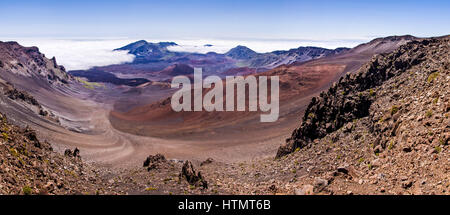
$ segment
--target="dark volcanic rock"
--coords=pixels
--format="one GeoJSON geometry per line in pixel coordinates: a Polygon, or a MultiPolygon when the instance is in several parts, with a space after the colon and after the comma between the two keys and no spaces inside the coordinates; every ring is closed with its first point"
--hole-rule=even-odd
{"type": "Polygon", "coordinates": [[[183,165],[180,175],[179,174],[180,179],[183,178],[185,178],[190,185],[200,186],[204,188],[205,189],[209,188],[208,187],[207,181],[202,177],[200,170],[197,174],[194,168],[192,163],[189,161],[185,161],[185,162],[183,165]]]}
{"type": "Polygon", "coordinates": [[[20,91],[15,88],[10,84],[8,83],[4,94],[13,100],[17,100],[19,99],[29,104],[36,106],[40,106],[37,100],[32,96],[28,93],[23,91],[20,91]]]}
{"type": "Polygon", "coordinates": [[[150,171],[150,170],[159,168],[160,164],[165,162],[167,161],[164,155],[160,154],[155,154],[157,155],[151,155],[147,157],[143,164],[143,167],[148,167],[147,170],[150,171]]]}
{"type": "Polygon", "coordinates": [[[125,85],[134,87],[143,84],[150,82],[150,80],[143,78],[119,78],[115,75],[114,74],[93,68],[94,69],[86,70],[75,70],[68,72],[72,75],[78,77],[82,77],[87,78],[90,82],[94,82],[111,83],[117,85],[125,85]]]}
{"type": "Polygon", "coordinates": [[[200,166],[207,165],[207,164],[211,164],[214,160],[211,158],[206,159],[205,161],[201,162],[200,166]]]}
{"type": "Polygon", "coordinates": [[[77,148],[76,147],[73,151],[70,149],[66,149],[64,153],[65,156],[77,158],[81,158],[80,154],[80,150],[77,148]]]}
{"type": "Polygon", "coordinates": [[[79,150],[67,150],[66,154],[71,156],[64,156],[52,151],[51,145],[46,141],[39,141],[35,131],[28,127],[23,128],[9,124],[6,116],[0,113],[0,131],[2,140],[0,144],[0,194],[12,194],[16,195],[23,194],[27,195],[34,194],[79,194],[88,192],[92,194],[100,187],[104,188],[99,179],[89,180],[88,179],[98,174],[98,172],[93,172],[90,165],[87,165],[79,159],[72,159],[73,156],[79,158],[79,150]]]}

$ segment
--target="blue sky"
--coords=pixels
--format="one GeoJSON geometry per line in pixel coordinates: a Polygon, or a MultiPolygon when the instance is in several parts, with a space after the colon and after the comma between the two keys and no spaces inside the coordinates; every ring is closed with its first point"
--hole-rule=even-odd
{"type": "Polygon", "coordinates": [[[347,0],[335,1],[322,0],[310,1],[272,1],[260,0],[256,1],[234,0],[210,1],[196,0],[192,1],[182,0],[148,1],[133,0],[123,1],[96,1],[76,0],[57,1],[45,0],[34,1],[0,0],[0,37],[93,37],[164,38],[241,38],[268,40],[273,39],[309,39],[313,40],[356,39],[372,38],[381,36],[410,34],[423,37],[450,34],[450,0],[434,0],[424,1],[408,0],[388,1],[384,0],[370,1],[351,1],[347,0]]]}

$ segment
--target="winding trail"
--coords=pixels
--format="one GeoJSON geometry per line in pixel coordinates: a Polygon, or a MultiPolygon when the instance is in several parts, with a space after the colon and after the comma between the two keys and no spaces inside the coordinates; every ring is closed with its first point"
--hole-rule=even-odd
{"type": "Polygon", "coordinates": [[[47,140],[54,146],[55,150],[62,152],[66,149],[78,147],[81,151],[82,157],[89,162],[94,162],[109,167],[121,167],[140,166],[142,161],[150,154],[162,153],[170,159],[174,159],[185,160],[185,159],[202,161],[210,157],[216,160],[226,162],[234,162],[259,158],[267,156],[273,156],[280,142],[285,139],[287,135],[265,140],[252,140],[246,141],[241,139],[234,141],[225,140],[221,141],[210,138],[204,141],[163,139],[151,137],[139,136],[119,131],[110,124],[109,117],[110,110],[107,105],[101,104],[87,100],[81,100],[77,102],[77,108],[82,109],[84,113],[77,117],[79,121],[71,120],[66,120],[62,125],[82,127],[83,132],[72,131],[75,129],[68,129],[54,123],[38,119],[31,119],[36,122],[33,127],[38,130],[39,135],[42,139],[47,140]]]}

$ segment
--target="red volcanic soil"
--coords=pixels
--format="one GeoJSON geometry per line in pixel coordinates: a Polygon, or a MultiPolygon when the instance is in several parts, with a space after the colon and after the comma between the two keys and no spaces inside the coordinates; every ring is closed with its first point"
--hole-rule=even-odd
{"type": "Polygon", "coordinates": [[[224,72],[223,75],[234,76],[244,76],[254,74],[258,71],[257,70],[256,68],[240,67],[238,68],[232,68],[224,72]]]}
{"type": "Polygon", "coordinates": [[[171,76],[185,75],[189,75],[193,74],[194,70],[193,68],[188,65],[184,64],[175,64],[168,67],[159,73],[162,75],[171,76]]]}
{"type": "Polygon", "coordinates": [[[247,111],[241,112],[236,111],[232,112],[175,112],[171,109],[170,102],[170,97],[164,100],[150,105],[135,108],[129,111],[124,113],[112,111],[110,117],[112,123],[115,128],[126,132],[145,136],[149,136],[173,139],[193,139],[197,140],[212,139],[236,139],[237,134],[243,139],[254,139],[252,140],[271,138],[283,136],[289,133],[298,121],[301,113],[309,101],[309,98],[326,86],[333,80],[338,78],[346,67],[345,65],[333,64],[322,64],[316,65],[304,64],[304,65],[288,67],[289,66],[281,67],[258,75],[273,76],[279,76],[280,80],[280,116],[277,122],[271,123],[260,123],[260,116],[261,112],[251,112],[247,111]]]}

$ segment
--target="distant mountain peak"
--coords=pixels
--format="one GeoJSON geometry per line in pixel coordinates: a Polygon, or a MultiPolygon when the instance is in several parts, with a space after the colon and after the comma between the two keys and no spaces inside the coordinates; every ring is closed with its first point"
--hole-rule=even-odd
{"type": "Polygon", "coordinates": [[[247,47],[242,45],[239,45],[234,48],[232,49],[241,50],[245,50],[253,52],[257,53],[251,49],[247,47]]]}
{"type": "Polygon", "coordinates": [[[130,51],[137,48],[148,44],[148,42],[144,40],[141,40],[134,42],[120,48],[114,49],[114,51],[121,50],[128,50],[130,51]]]}
{"type": "Polygon", "coordinates": [[[397,36],[399,35],[395,35],[393,36],[383,37],[377,38],[373,40],[372,39],[372,43],[374,41],[390,41],[407,40],[413,40],[417,39],[417,37],[410,35],[403,35],[397,36]]]}
{"type": "Polygon", "coordinates": [[[174,42],[159,42],[158,44],[162,46],[167,46],[165,47],[172,46],[178,46],[178,44],[174,42]]]}
{"type": "Polygon", "coordinates": [[[174,42],[162,42],[154,43],[148,42],[145,40],[141,40],[134,42],[120,48],[116,49],[113,50],[115,51],[122,50],[126,50],[130,52],[128,53],[135,54],[138,52],[142,52],[142,50],[146,50],[152,52],[156,49],[163,50],[170,46],[177,46],[178,44],[174,42]]]}
{"type": "Polygon", "coordinates": [[[258,53],[247,47],[245,46],[239,45],[225,53],[226,56],[236,59],[241,60],[247,60],[252,58],[256,56],[258,53]]]}

